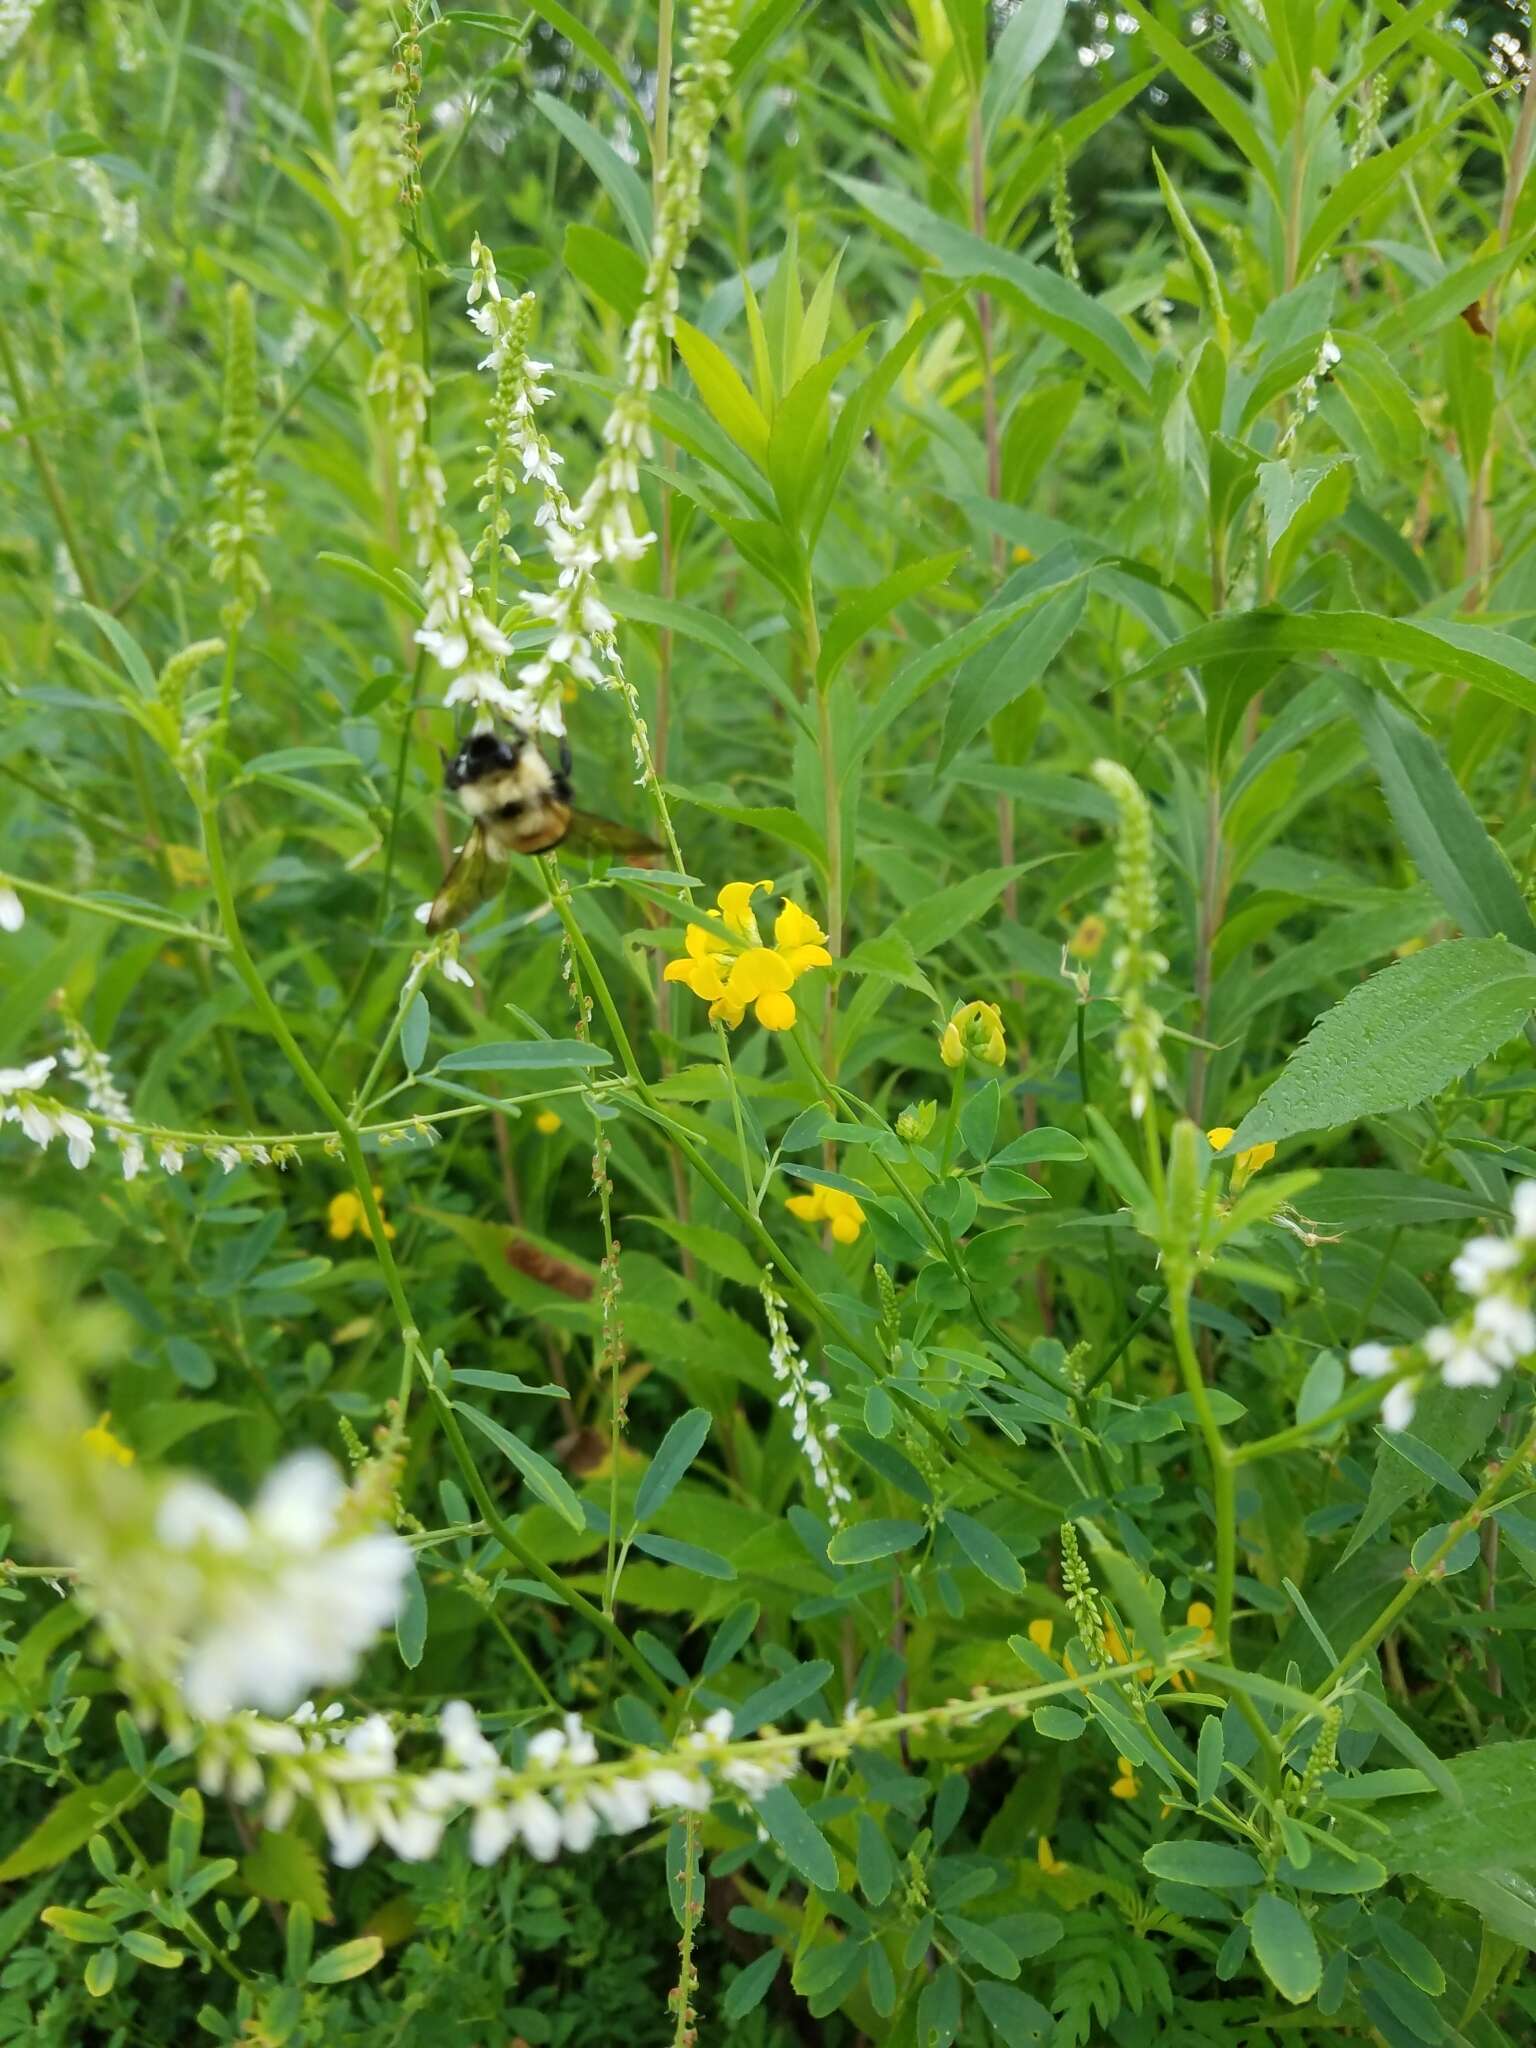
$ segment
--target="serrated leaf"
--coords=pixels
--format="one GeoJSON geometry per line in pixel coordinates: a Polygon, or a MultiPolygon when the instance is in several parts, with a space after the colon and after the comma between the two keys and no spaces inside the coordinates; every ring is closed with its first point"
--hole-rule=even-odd
{"type": "Polygon", "coordinates": [[[1500,939],[1460,939],[1430,947],[1368,978],[1323,1016],[1241,1124],[1231,1145],[1234,1152],[1301,1133],[1346,1126],[1365,1116],[1407,1108],[1434,1095],[1503,1046],[1523,1027],[1536,1007],[1536,958],[1500,939]]]}
{"type": "Polygon", "coordinates": [[[254,1847],[238,1864],[240,1878],[256,1896],[283,1904],[303,1904],[317,1921],[330,1922],[332,1911],[324,1865],[314,1847],[297,1834],[269,1829],[260,1835],[254,1847]]]}

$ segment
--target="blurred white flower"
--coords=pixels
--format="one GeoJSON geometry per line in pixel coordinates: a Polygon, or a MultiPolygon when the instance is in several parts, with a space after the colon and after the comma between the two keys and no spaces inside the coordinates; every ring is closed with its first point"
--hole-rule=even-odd
{"type": "Polygon", "coordinates": [[[25,910],[20,896],[9,886],[0,885],[0,929],[8,933],[15,933],[21,930],[25,920],[25,910]]]}

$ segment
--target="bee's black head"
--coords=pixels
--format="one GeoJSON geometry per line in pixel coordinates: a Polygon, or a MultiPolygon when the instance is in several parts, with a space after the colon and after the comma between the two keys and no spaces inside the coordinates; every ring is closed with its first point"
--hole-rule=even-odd
{"type": "Polygon", "coordinates": [[[445,767],[445,786],[450,790],[457,790],[495,773],[508,771],[516,767],[525,744],[523,736],[515,731],[507,738],[490,731],[472,733],[445,767]]]}

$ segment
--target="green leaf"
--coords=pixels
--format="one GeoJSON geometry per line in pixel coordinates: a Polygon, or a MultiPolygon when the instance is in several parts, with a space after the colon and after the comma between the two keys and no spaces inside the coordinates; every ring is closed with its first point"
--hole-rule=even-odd
{"type": "Polygon", "coordinates": [[[1051,50],[1060,34],[1066,13],[1066,0],[1033,0],[1031,4],[1014,9],[998,39],[987,64],[982,92],[983,134],[988,142],[999,124],[1018,109],[1022,91],[1051,50]]]}
{"type": "Polygon", "coordinates": [[[673,1422],[640,1482],[633,1509],[633,1521],[636,1526],[644,1525],[659,1512],[687,1471],[708,1437],[712,1418],[707,1410],[695,1407],[673,1422]]]}
{"type": "Polygon", "coordinates": [[[307,1981],[312,1984],[334,1984],[355,1979],[375,1967],[385,1952],[380,1937],[369,1935],[344,1943],[317,1957],[307,1971],[307,1981]]]}
{"type": "Polygon", "coordinates": [[[81,600],[77,600],[78,608],[88,616],[112,645],[129,677],[144,698],[153,698],[156,693],[156,681],[152,665],[140,645],[115,616],[81,600]]]}
{"type": "Polygon", "coordinates": [[[705,406],[722,430],[760,469],[767,469],[770,424],[733,364],[713,340],[681,318],[676,323],[676,345],[705,406]]]}
{"type": "Polygon", "coordinates": [[[410,1669],[418,1668],[424,1651],[428,1622],[427,1604],[419,1573],[414,1565],[406,1575],[402,1588],[401,1605],[395,1621],[396,1642],[403,1663],[410,1669]]]}
{"type": "Polygon", "coordinates": [[[614,205],[641,256],[648,258],[652,231],[650,194],[640,179],[611,146],[574,108],[540,90],[531,95],[540,112],[583,157],[614,205]]]}
{"type": "Polygon", "coordinates": [[[1056,2035],[1056,2016],[1036,1999],[1008,1985],[983,1979],[976,1984],[977,2000],[995,2035],[1007,2048],[1046,2048],[1056,2035]]]}
{"type": "Polygon", "coordinates": [[[817,671],[817,683],[825,689],[859,641],[905,602],[936,583],[944,582],[966,555],[962,550],[912,561],[874,585],[841,593],[834,613],[824,633],[817,671]]]}
{"type": "Polygon", "coordinates": [[[555,1467],[512,1432],[479,1411],[462,1402],[452,1401],[453,1408],[470,1422],[513,1463],[534,1495],[577,1531],[584,1533],[586,1526],[580,1503],[568,1483],[555,1467]]]}
{"type": "Polygon", "coordinates": [[[835,1563],[845,1565],[863,1564],[906,1550],[921,1540],[925,1532],[923,1524],[905,1519],[876,1519],[838,1529],[828,1544],[827,1555],[835,1563]]]}
{"type": "Polygon", "coordinates": [[[1212,1712],[1202,1721],[1197,1746],[1197,1800],[1202,1805],[1210,1804],[1216,1793],[1224,1767],[1224,1740],[1221,1716],[1212,1712]]]}
{"type": "Polygon", "coordinates": [[[858,1815],[857,1842],[857,1871],[859,1885],[869,1903],[875,1906],[881,1905],[889,1895],[897,1879],[898,1869],[894,1855],[881,1828],[868,1812],[858,1815]]]}
{"type": "Polygon", "coordinates": [[[419,989],[414,996],[401,1026],[400,1040],[403,1060],[408,1071],[414,1074],[420,1067],[425,1056],[430,1035],[431,1017],[426,997],[419,989]]]}
{"type": "Polygon", "coordinates": [[[1266,184],[1277,205],[1285,205],[1277,167],[1243,101],[1220,78],[1213,68],[1188,48],[1177,33],[1165,27],[1139,0],[1127,0],[1127,6],[1141,25],[1140,42],[1152,52],[1233,141],[1266,184]]]}
{"type": "Polygon", "coordinates": [[[633,1538],[633,1548],[661,1561],[712,1579],[728,1582],[736,1580],[737,1571],[730,1561],[717,1553],[689,1543],[648,1533],[640,1533],[633,1538]]]}
{"type": "MultiPolygon", "coordinates": [[[[568,42],[592,63],[626,103],[644,133],[646,117],[622,66],[607,43],[575,13],[555,0],[530,0],[532,12],[542,17],[568,42]]],[[[476,18],[482,26],[492,26],[511,39],[518,39],[521,24],[492,14],[476,18]]],[[[462,15],[455,14],[450,20],[462,19],[462,15]]]]}
{"type": "Polygon", "coordinates": [[[1155,149],[1151,154],[1155,173],[1163,199],[1196,278],[1210,315],[1217,344],[1224,356],[1231,354],[1231,331],[1220,282],[1212,258],[1188,213],[1178,192],[1167,175],[1155,149]]]}
{"type": "Polygon", "coordinates": [[[126,1951],[149,1966],[166,1970],[179,1968],[186,1959],[188,1951],[172,1949],[160,1936],[143,1929],[129,1929],[121,1935],[121,1944],[126,1951]]]}
{"type": "Polygon", "coordinates": [[[828,461],[830,393],[837,377],[866,346],[870,330],[866,327],[798,379],[777,407],[770,432],[767,467],[786,530],[793,534],[804,524],[813,489],[828,461]]]}
{"type": "Polygon", "coordinates": [[[66,1906],[50,1905],[39,1916],[44,1924],[69,1941],[80,1944],[97,1944],[115,1941],[119,1932],[114,1922],[98,1914],[66,1906]]]}
{"type": "Polygon", "coordinates": [[[1418,671],[1443,674],[1479,687],[1528,712],[1536,711],[1536,648],[1490,628],[1436,618],[1398,619],[1365,612],[1289,613],[1276,607],[1235,615],[1204,625],[1159,651],[1137,673],[1146,678],[1232,656],[1266,654],[1281,658],[1316,656],[1321,667],[1325,657],[1348,653],[1385,661],[1400,661],[1418,671]]]}
{"type": "Polygon", "coordinates": [[[837,1861],[832,1849],[787,1785],[776,1785],[752,1802],[764,1828],[793,1870],[808,1884],[829,1892],[838,1888],[837,1861]]]}
{"type": "MultiPolygon", "coordinates": [[[[942,771],[995,717],[1039,682],[1081,621],[1088,589],[1081,575],[1066,585],[1035,594],[1036,600],[1011,629],[971,656],[957,672],[949,702],[938,765],[942,771]]],[[[1056,573],[1049,558],[1037,566],[1056,583],[1056,573]]]]}
{"type": "Polygon", "coordinates": [[[1017,1957],[1004,1939],[986,1926],[955,1913],[943,1914],[943,1924],[955,1938],[966,1955],[979,1966],[998,1978],[1013,1979],[1019,1975],[1020,1965],[1017,1957]]]}
{"type": "Polygon", "coordinates": [[[610,1063],[612,1057],[607,1051],[582,1041],[545,1039],[499,1042],[462,1048],[448,1054],[438,1062],[435,1072],[450,1073],[511,1071],[535,1071],[588,1068],[610,1063]]]}
{"type": "Polygon", "coordinates": [[[0,1861],[0,1882],[11,1882],[62,1863],[113,1818],[130,1808],[144,1795],[145,1783],[132,1769],[120,1769],[94,1785],[81,1785],[64,1796],[51,1810],[44,1820],[0,1861]]]}
{"type": "Polygon", "coordinates": [[[565,228],[564,257],[565,267],[598,298],[615,309],[626,321],[632,320],[644,299],[645,262],[636,251],[605,232],[582,222],[569,222],[565,228]]]}
{"type": "Polygon", "coordinates": [[[1536,1007],[1536,958],[1499,939],[1459,939],[1432,946],[1368,978],[1320,1019],[1274,1082],[1242,1122],[1231,1145],[1234,1152],[1301,1133],[1339,1127],[1368,1116],[1408,1108],[1432,1096],[1498,1050],[1520,1031],[1536,1007]]]}
{"type": "Polygon", "coordinates": [[[752,1734],[763,1723],[776,1721],[819,1692],[833,1674],[833,1666],[823,1659],[797,1665],[760,1687],[733,1711],[733,1740],[752,1734]]]}
{"type": "Polygon", "coordinates": [[[925,896],[900,915],[894,928],[908,943],[919,960],[988,912],[1002,895],[1009,883],[1026,871],[1026,864],[983,870],[925,896]]]}
{"type": "Polygon", "coordinates": [[[256,1896],[283,1904],[304,1904],[318,1921],[330,1921],[332,1912],[324,1866],[314,1847],[297,1834],[268,1829],[260,1834],[253,1850],[239,1861],[239,1877],[256,1896]]]}
{"type": "Polygon", "coordinates": [[[1343,697],[1361,732],[1395,824],[1418,871],[1465,934],[1480,937],[1501,936],[1536,954],[1536,927],[1521,888],[1501,850],[1489,836],[1447,762],[1443,749],[1383,697],[1346,678],[1342,682],[1343,697]]]}
{"type": "Polygon", "coordinates": [[[783,1953],[777,1948],[770,1948],[739,1973],[730,1984],[723,2001],[722,2011],[727,2023],[743,2019],[760,2004],[771,1987],[783,1964],[783,1953]]]}
{"type": "MultiPolygon", "coordinates": [[[[1479,1556],[1479,1539],[1477,1529],[1465,1529],[1435,1569],[1437,1577],[1454,1576],[1477,1563],[1479,1556]]],[[[1411,1552],[1411,1563],[1415,1572],[1421,1573],[1429,1569],[1431,1560],[1449,1535],[1453,1525],[1447,1521],[1430,1527],[1416,1539],[1411,1552]]]]}
{"type": "Polygon", "coordinates": [[[1040,1126],[1012,1141],[993,1156],[993,1164],[1000,1166],[1020,1166],[1049,1161],[1078,1161],[1087,1157],[1081,1141],[1068,1132],[1049,1126],[1040,1126]]]}
{"type": "Polygon", "coordinates": [[[1255,1902],[1248,1919],[1254,1951],[1267,1976],[1284,1998],[1296,2005],[1315,1997],[1321,1980],[1321,1960],[1313,1930],[1292,1899],[1266,1890],[1255,1902]]]}
{"type": "Polygon", "coordinates": [[[1151,385],[1146,360],[1125,324],[1097,300],[1054,270],[997,246],[939,217],[894,188],[834,174],[834,180],[884,229],[914,243],[930,256],[945,275],[979,283],[1021,305],[1049,332],[1075,350],[1137,403],[1145,402],[1151,385]]]}
{"type": "Polygon", "coordinates": [[[746,678],[762,687],[809,736],[815,727],[782,677],[755,644],[727,622],[706,609],[615,585],[605,592],[605,600],[617,616],[654,625],[713,648],[746,678]]]}
{"type": "Polygon", "coordinates": [[[1260,1884],[1263,1879],[1263,1868],[1251,1852],[1224,1843],[1191,1840],[1157,1843],[1143,1853],[1142,1863],[1152,1875],[1173,1881],[1221,1890],[1260,1884]]]}
{"type": "Polygon", "coordinates": [[[1016,1594],[1022,1591],[1026,1583],[1025,1573],[1002,1539],[980,1522],[952,1507],[944,1515],[944,1523],[971,1564],[1005,1593],[1016,1594]]]}
{"type": "Polygon", "coordinates": [[[1257,490],[1265,521],[1267,546],[1272,552],[1277,549],[1302,512],[1318,491],[1350,458],[1344,456],[1334,456],[1316,463],[1295,466],[1284,460],[1260,462],[1256,474],[1257,490]]]}

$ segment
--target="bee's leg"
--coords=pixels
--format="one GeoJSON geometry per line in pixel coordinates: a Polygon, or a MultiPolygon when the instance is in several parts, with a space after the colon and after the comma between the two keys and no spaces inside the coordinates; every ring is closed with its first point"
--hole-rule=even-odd
{"type": "Polygon", "coordinates": [[[558,754],[559,767],[556,782],[557,792],[562,801],[568,802],[572,792],[573,759],[568,735],[562,734],[559,745],[558,754]]]}

